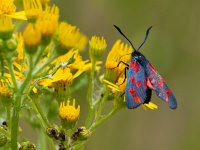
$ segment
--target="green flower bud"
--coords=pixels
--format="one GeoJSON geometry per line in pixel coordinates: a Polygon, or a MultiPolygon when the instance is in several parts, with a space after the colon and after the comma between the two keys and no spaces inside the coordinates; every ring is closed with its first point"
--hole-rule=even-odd
{"type": "Polygon", "coordinates": [[[85,140],[86,140],[90,137],[91,133],[90,131],[85,128],[87,127],[81,127],[77,128],[77,131],[72,135],[72,139],[75,140],[82,140],[80,141],[85,140]]]}
{"type": "Polygon", "coordinates": [[[35,144],[29,141],[27,141],[22,143],[21,144],[21,145],[19,149],[20,150],[36,150],[36,148],[35,144]]]}
{"type": "Polygon", "coordinates": [[[0,147],[3,147],[7,142],[7,137],[5,136],[6,135],[0,132],[0,147]]]}
{"type": "Polygon", "coordinates": [[[59,136],[59,127],[57,125],[53,124],[51,126],[46,129],[46,132],[48,136],[53,138],[57,140],[58,140],[59,136]]]}
{"type": "Polygon", "coordinates": [[[106,49],[107,45],[105,40],[104,37],[100,37],[102,38],[96,36],[92,36],[91,40],[89,42],[89,49],[90,57],[93,59],[97,59],[103,56],[104,53],[106,49]]]}
{"type": "Polygon", "coordinates": [[[5,40],[5,44],[6,48],[10,51],[12,51],[16,50],[18,44],[17,39],[15,35],[13,35],[12,38],[11,38],[6,41],[5,40]]]}

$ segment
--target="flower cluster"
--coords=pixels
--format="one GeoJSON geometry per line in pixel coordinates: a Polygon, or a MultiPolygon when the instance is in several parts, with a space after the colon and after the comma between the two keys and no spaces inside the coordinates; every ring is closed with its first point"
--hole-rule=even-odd
{"type": "MultiPolygon", "coordinates": [[[[0,146],[6,146],[12,149],[36,149],[37,145],[29,141],[18,144],[21,140],[19,129],[19,119],[26,120],[32,127],[36,128],[41,132],[50,137],[49,141],[51,146],[58,147],[61,149],[77,149],[84,145],[86,141],[94,130],[118,111],[125,106],[124,96],[126,81],[125,73],[126,65],[130,61],[132,48],[119,40],[116,41],[109,52],[103,69],[101,59],[107,49],[107,43],[104,37],[95,35],[90,38],[83,34],[79,28],[66,22],[59,20],[59,8],[55,5],[50,5],[50,0],[23,0],[24,10],[18,11],[18,7],[14,4],[13,0],[0,0],[0,100],[3,105],[0,108],[0,114],[6,122],[0,131],[0,146]],[[80,109],[80,97],[77,93],[82,89],[83,93],[87,91],[87,98],[82,97],[82,101],[88,102],[88,113],[84,125],[78,126],[78,121],[81,116],[80,109]],[[13,19],[19,19],[24,21],[23,31],[14,31],[17,21],[13,19]],[[104,108],[109,101],[113,103],[111,110],[108,114],[104,114],[104,108]],[[88,48],[89,59],[83,59],[82,53],[88,46],[88,48]],[[88,86],[88,90],[84,89],[88,86]],[[1,138],[4,139],[2,143],[1,138]]],[[[152,109],[157,106],[151,103],[147,107],[152,109]]],[[[41,135],[41,141],[45,141],[41,135]]]]}

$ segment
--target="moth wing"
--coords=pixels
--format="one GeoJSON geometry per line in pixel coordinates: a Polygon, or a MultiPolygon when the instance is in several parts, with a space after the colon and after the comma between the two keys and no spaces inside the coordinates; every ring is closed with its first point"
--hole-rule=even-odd
{"type": "Polygon", "coordinates": [[[177,104],[176,99],[174,95],[170,89],[169,89],[164,80],[161,76],[154,68],[151,63],[147,63],[147,65],[145,67],[145,71],[147,78],[147,86],[152,89],[156,91],[157,96],[169,104],[169,106],[171,109],[175,109],[177,108],[177,104]]]}
{"type": "Polygon", "coordinates": [[[129,68],[127,77],[128,79],[126,85],[125,95],[126,99],[126,104],[129,109],[133,109],[139,106],[145,102],[146,96],[146,88],[147,90],[146,81],[145,72],[144,67],[137,62],[133,61],[131,61],[129,68]]]}

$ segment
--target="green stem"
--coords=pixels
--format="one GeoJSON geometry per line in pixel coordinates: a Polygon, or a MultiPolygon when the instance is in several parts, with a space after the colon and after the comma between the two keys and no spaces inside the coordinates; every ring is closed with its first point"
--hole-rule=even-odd
{"type": "Polygon", "coordinates": [[[16,150],[18,149],[17,144],[18,135],[18,131],[19,115],[20,107],[21,99],[21,95],[19,94],[18,93],[15,99],[15,102],[13,110],[12,118],[11,131],[11,148],[12,150],[16,150]]]}
{"type": "Polygon", "coordinates": [[[106,102],[108,98],[108,90],[106,89],[104,93],[104,96],[100,104],[100,106],[95,116],[95,121],[99,120],[99,119],[101,116],[103,110],[105,106],[106,102]]]}
{"type": "Polygon", "coordinates": [[[92,95],[94,91],[94,82],[95,70],[96,60],[93,60],[92,58],[92,64],[91,73],[89,79],[89,83],[88,94],[89,110],[86,120],[85,124],[86,128],[90,126],[94,117],[95,109],[94,111],[93,102],[93,95],[92,95]]]}
{"type": "MultiPolygon", "coordinates": [[[[35,104],[35,101],[33,99],[29,98],[29,104],[33,110],[33,111],[35,114],[35,115],[38,119],[44,129],[45,130],[48,126],[49,124],[47,118],[46,118],[41,110],[38,110],[37,106],[35,106],[39,104],[35,104]]],[[[39,109],[41,109],[40,107],[39,109]]]]}
{"type": "Polygon", "coordinates": [[[40,128],[38,135],[39,136],[38,143],[38,147],[37,148],[42,150],[46,150],[47,149],[46,146],[46,142],[45,133],[44,135],[43,130],[42,132],[40,128]]]}
{"type": "Polygon", "coordinates": [[[23,93],[26,93],[26,91],[30,90],[26,87],[29,87],[31,82],[32,77],[33,65],[32,57],[30,56],[29,62],[30,60],[29,66],[29,70],[27,75],[23,83],[20,88],[16,94],[15,96],[14,94],[14,102],[12,118],[11,131],[11,149],[13,150],[17,150],[18,147],[17,146],[18,135],[19,119],[19,114],[21,107],[21,103],[23,99],[23,93]]]}
{"type": "Polygon", "coordinates": [[[93,132],[95,129],[106,121],[116,113],[118,109],[112,109],[111,112],[110,112],[104,117],[98,121],[94,123],[93,124],[89,130],[91,131],[89,132],[93,132]]]}
{"type": "MultiPolygon", "coordinates": [[[[46,129],[49,125],[47,118],[45,117],[41,109],[40,112],[39,111],[36,105],[39,105],[37,104],[39,103],[35,104],[34,101],[30,98],[28,99],[30,99],[29,103],[31,107],[32,107],[34,112],[40,123],[42,127],[42,130],[40,127],[40,131],[41,129],[43,133],[42,132],[43,136],[40,138],[44,138],[46,136],[44,136],[46,133],[46,129]]],[[[48,137],[47,140],[52,150],[56,150],[55,145],[52,139],[48,137]]],[[[41,107],[39,108],[40,110],[41,108],[41,107]]],[[[41,146],[43,146],[42,144],[41,146]]]]}
{"type": "Polygon", "coordinates": [[[47,126],[49,126],[49,123],[47,118],[44,114],[40,105],[39,104],[37,99],[33,99],[33,102],[38,112],[46,125],[47,126]]]}
{"type": "Polygon", "coordinates": [[[10,112],[11,108],[12,107],[7,106],[9,107],[6,107],[7,117],[7,122],[9,130],[11,127],[11,121],[10,123],[11,119],[10,117],[11,113],[11,110],[10,112]]]}
{"type": "Polygon", "coordinates": [[[7,59],[7,63],[9,70],[9,72],[11,76],[12,82],[14,86],[14,89],[17,90],[18,88],[16,78],[14,72],[13,64],[12,64],[11,60],[7,59]]]}

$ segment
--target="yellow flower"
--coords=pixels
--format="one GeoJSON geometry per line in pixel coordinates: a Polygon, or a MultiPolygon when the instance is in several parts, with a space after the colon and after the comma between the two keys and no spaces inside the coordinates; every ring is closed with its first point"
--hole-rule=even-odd
{"type": "Polygon", "coordinates": [[[10,14],[15,12],[16,11],[16,7],[13,2],[13,0],[0,0],[0,14],[10,14]]]}
{"type": "Polygon", "coordinates": [[[12,95],[10,91],[9,92],[8,83],[1,79],[0,82],[0,95],[3,96],[11,96],[12,95]]]}
{"type": "Polygon", "coordinates": [[[60,104],[59,113],[60,118],[65,121],[69,123],[71,123],[75,122],[79,119],[80,111],[80,106],[79,104],[77,108],[75,108],[75,99],[73,99],[73,103],[74,104],[70,105],[70,101],[68,100],[66,105],[65,102],[63,102],[60,104]]]}
{"type": "Polygon", "coordinates": [[[23,49],[24,43],[23,38],[21,33],[19,33],[17,34],[18,40],[18,44],[17,48],[18,52],[18,57],[17,55],[16,61],[19,62],[24,60],[24,47],[23,49]]]}
{"type": "Polygon", "coordinates": [[[57,32],[57,36],[56,41],[58,46],[57,51],[62,54],[66,53],[69,50],[73,48],[78,49],[81,47],[83,47],[83,43],[85,43],[85,39],[83,38],[87,38],[82,34],[81,34],[78,28],[67,23],[63,22],[61,22],[58,27],[57,32]]]}
{"type": "Polygon", "coordinates": [[[23,11],[16,12],[16,7],[13,2],[15,0],[0,0],[0,15],[2,16],[6,16],[12,18],[24,20],[28,20],[27,19],[25,15],[25,12],[23,11]]]}
{"type": "Polygon", "coordinates": [[[37,26],[36,26],[33,24],[29,23],[26,27],[23,34],[24,43],[26,47],[27,52],[30,53],[34,53],[37,51],[33,50],[35,48],[40,44],[41,40],[41,33],[37,26]]]}
{"type": "Polygon", "coordinates": [[[89,42],[89,49],[90,57],[93,59],[97,59],[101,57],[102,57],[102,56],[104,53],[106,49],[107,45],[105,40],[104,37],[100,37],[102,38],[96,36],[92,36],[91,40],[89,42]]]}
{"type": "Polygon", "coordinates": [[[113,46],[107,57],[107,59],[105,65],[105,69],[106,69],[104,74],[104,78],[107,80],[112,82],[115,83],[120,76],[124,74],[126,65],[125,66],[122,62],[121,64],[120,61],[126,63],[128,63],[131,57],[132,48],[126,44],[123,43],[119,40],[117,40],[113,46]]]}
{"type": "Polygon", "coordinates": [[[40,0],[23,0],[24,8],[26,16],[29,21],[31,21],[35,22],[36,19],[41,15],[42,11],[42,5],[40,0]]]}
{"type": "Polygon", "coordinates": [[[45,10],[37,20],[36,25],[40,30],[42,35],[42,37],[46,38],[47,37],[51,37],[54,33],[55,32],[58,25],[59,12],[59,8],[57,6],[53,5],[52,7],[48,6],[46,6],[45,10]]]}
{"type": "MultiPolygon", "coordinates": [[[[121,78],[121,77],[117,80],[119,81],[115,84],[112,83],[107,80],[104,79],[103,81],[107,86],[109,88],[113,91],[113,93],[119,92],[121,93],[125,93],[126,83],[127,80],[126,79],[124,83],[124,78],[121,78]]],[[[154,109],[158,109],[158,106],[152,102],[147,103],[149,104],[145,103],[142,105],[145,110],[149,109],[154,110],[154,109]]],[[[124,97],[124,103],[126,100],[124,95],[124,97]]],[[[120,95],[121,97],[121,94],[120,95]]]]}
{"type": "Polygon", "coordinates": [[[12,23],[12,19],[6,16],[0,16],[0,38],[7,39],[9,39],[12,35],[13,30],[14,28],[12,23]]]}
{"type": "Polygon", "coordinates": [[[67,67],[64,68],[60,67],[52,77],[51,79],[43,79],[38,81],[38,84],[41,85],[45,86],[46,87],[53,87],[57,88],[61,87],[64,88],[68,85],[70,85],[73,79],[73,77],[72,73],[71,73],[69,68],[67,67]]]}

